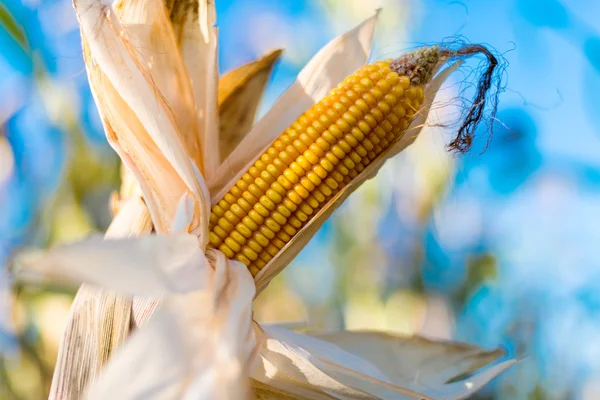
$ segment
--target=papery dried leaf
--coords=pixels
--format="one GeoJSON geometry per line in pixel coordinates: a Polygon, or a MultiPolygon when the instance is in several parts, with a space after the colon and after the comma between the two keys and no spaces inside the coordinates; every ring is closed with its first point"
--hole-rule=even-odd
{"type": "Polygon", "coordinates": [[[119,155],[126,166],[138,180],[158,231],[170,231],[170,223],[174,215],[176,204],[171,198],[173,193],[185,193],[189,188],[179,177],[172,165],[165,159],[152,139],[147,133],[141,122],[120,96],[107,78],[100,69],[87,70],[90,78],[90,85],[100,112],[108,141],[119,155]]]}
{"type": "MultiPolygon", "coordinates": [[[[72,399],[79,398],[89,382],[93,381],[114,349],[124,342],[129,333],[132,299],[107,290],[86,285],[82,285],[78,291],[71,308],[71,312],[60,347],[49,396],[50,399],[72,399]]],[[[125,237],[148,234],[151,228],[150,216],[144,202],[139,197],[129,199],[115,217],[108,230],[111,237],[125,237]]]]}
{"type": "Polygon", "coordinates": [[[245,399],[248,393],[247,368],[255,352],[257,343],[251,321],[251,304],[255,293],[253,279],[243,264],[227,260],[222,254],[211,251],[210,258],[214,261],[209,284],[204,291],[168,298],[145,326],[141,327],[113,358],[89,393],[91,399],[121,398],[210,399],[245,399]]]}
{"type": "Polygon", "coordinates": [[[216,13],[214,0],[166,0],[167,6],[179,49],[188,72],[195,100],[201,147],[204,165],[201,170],[207,180],[222,162],[219,153],[219,128],[217,99],[218,95],[218,38],[216,25],[216,13]]]}
{"type": "Polygon", "coordinates": [[[260,59],[241,66],[227,73],[220,79],[219,84],[220,144],[220,153],[221,159],[225,159],[251,129],[261,99],[273,67],[283,52],[279,49],[268,53],[260,59]]]}
{"type": "Polygon", "coordinates": [[[262,365],[253,371],[252,378],[299,396],[321,399],[325,395],[349,399],[433,399],[456,400],[468,397],[516,361],[512,360],[497,365],[459,382],[447,382],[450,377],[455,377],[462,372],[473,372],[480,364],[497,359],[499,352],[487,352],[471,346],[445,342],[441,343],[422,339],[407,340],[382,334],[348,332],[326,336],[331,342],[325,342],[310,336],[275,327],[264,329],[266,344],[259,353],[262,365]],[[344,347],[333,345],[338,342],[344,347]]]}
{"type": "Polygon", "coordinates": [[[322,98],[332,89],[347,76],[363,65],[369,56],[375,26],[377,19],[378,12],[354,29],[332,40],[316,54],[300,73],[296,81],[275,103],[269,111],[252,129],[223,163],[212,177],[207,180],[213,202],[218,201],[235,182],[266,149],[274,139],[290,125],[296,118],[322,98]]]}
{"type": "Polygon", "coordinates": [[[104,239],[100,237],[93,237],[73,244],[57,246],[46,251],[22,254],[17,260],[21,267],[21,274],[28,272],[38,274],[52,280],[76,284],[86,283],[117,291],[124,294],[140,296],[161,296],[179,293],[185,293],[201,289],[206,286],[210,268],[202,250],[199,248],[196,236],[188,234],[173,234],[168,236],[160,236],[152,235],[141,237],[121,239],[104,239]]]}
{"type": "Polygon", "coordinates": [[[185,382],[183,378],[193,375],[192,364],[184,361],[189,357],[192,346],[189,342],[189,338],[181,334],[185,326],[180,326],[181,322],[177,315],[166,310],[158,310],[150,321],[144,328],[134,333],[120,351],[114,355],[95,383],[89,388],[87,399],[127,398],[129,399],[142,398],[176,399],[181,397],[185,390],[185,382]]]}
{"type": "Polygon", "coordinates": [[[471,345],[458,342],[444,341],[437,341],[418,336],[393,335],[381,332],[357,331],[347,331],[334,333],[310,335],[326,341],[367,360],[374,365],[396,384],[410,387],[416,390],[426,391],[435,386],[439,387],[452,382],[461,377],[465,378],[485,366],[489,365],[504,355],[502,349],[487,350],[471,345]]]}
{"type": "Polygon", "coordinates": [[[131,299],[111,291],[83,284],[79,289],[71,307],[71,313],[60,345],[49,395],[49,399],[78,399],[89,383],[94,381],[114,349],[120,346],[127,338],[129,334],[129,325],[131,310],[131,299]]]}
{"type": "Polygon", "coordinates": [[[173,114],[180,138],[185,145],[189,156],[199,168],[203,167],[194,99],[187,71],[178,48],[169,17],[162,2],[153,0],[119,0],[113,4],[113,8],[128,36],[128,41],[135,50],[137,58],[142,61],[150,76],[153,83],[165,102],[166,106],[173,114]]]}
{"type": "Polygon", "coordinates": [[[414,399],[431,399],[407,388],[397,387],[373,365],[368,361],[329,343],[276,326],[262,327],[266,344],[259,349],[259,365],[251,371],[251,378],[302,398],[321,399],[331,398],[356,399],[378,398],[379,394],[387,394],[387,398],[414,399]]]}
{"type": "Polygon", "coordinates": [[[426,99],[420,111],[420,117],[415,119],[399,141],[388,148],[376,159],[371,163],[355,178],[332,198],[277,254],[259,273],[255,278],[259,294],[274,277],[294,259],[297,254],[301,251],[329,217],[342,203],[345,199],[365,181],[374,177],[379,170],[387,160],[409,145],[413,143],[423,126],[433,102],[436,93],[447,78],[460,64],[456,63],[442,72],[427,85],[425,92],[426,99]]]}
{"type": "Polygon", "coordinates": [[[182,196],[179,202],[176,213],[173,220],[172,227],[173,232],[188,232],[190,225],[193,221],[194,203],[193,196],[188,192],[182,196]]]}
{"type": "Polygon", "coordinates": [[[92,91],[98,105],[109,140],[124,162],[136,176],[141,186],[157,230],[161,232],[168,232],[179,198],[188,191],[192,192],[196,200],[194,230],[205,243],[207,238],[209,204],[204,194],[202,177],[197,175],[184,147],[172,114],[132,44],[127,40],[129,36],[121,25],[110,7],[105,7],[99,2],[91,0],[77,0],[74,4],[80,20],[86,65],[92,91]]]}

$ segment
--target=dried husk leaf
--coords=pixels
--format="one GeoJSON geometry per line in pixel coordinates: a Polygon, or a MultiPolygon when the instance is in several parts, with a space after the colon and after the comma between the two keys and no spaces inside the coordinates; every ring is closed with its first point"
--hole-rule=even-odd
{"type": "Polygon", "coordinates": [[[203,251],[199,248],[196,236],[184,233],[176,233],[169,235],[151,235],[140,237],[114,239],[95,236],[72,244],[57,246],[41,253],[23,254],[19,259],[23,269],[27,271],[35,272],[52,280],[73,284],[91,284],[132,296],[149,296],[158,297],[178,293],[185,293],[202,289],[207,283],[209,266],[203,251]]]}
{"type": "Polygon", "coordinates": [[[141,63],[136,50],[128,40],[129,35],[121,25],[110,7],[106,7],[93,0],[79,0],[74,3],[80,21],[86,66],[93,94],[98,105],[109,141],[139,181],[156,228],[160,232],[169,232],[171,222],[179,200],[184,193],[191,192],[196,202],[192,229],[205,243],[207,239],[209,205],[202,187],[203,181],[188,156],[175,123],[175,117],[168,107],[145,66],[141,63]]]}
{"type": "Polygon", "coordinates": [[[251,129],[253,124],[256,113],[273,67],[281,55],[283,50],[279,49],[267,54],[260,59],[241,66],[225,74],[219,81],[219,94],[218,98],[220,119],[220,153],[221,159],[225,159],[251,129]]]}
{"type": "Polygon", "coordinates": [[[325,335],[326,341],[277,327],[264,327],[265,344],[259,352],[260,362],[252,372],[252,378],[301,398],[311,398],[377,399],[433,399],[454,400],[466,398],[517,361],[511,360],[490,367],[479,373],[474,372],[482,365],[487,365],[502,355],[502,351],[486,351],[472,346],[449,342],[441,342],[415,337],[403,337],[371,332],[343,332],[325,335]]]}
{"type": "MultiPolygon", "coordinates": [[[[171,193],[185,193],[189,188],[178,176],[177,172],[163,156],[158,147],[147,133],[141,122],[124,101],[102,71],[97,67],[92,70],[87,70],[90,77],[90,86],[100,110],[103,123],[108,141],[121,158],[127,169],[131,171],[138,181],[148,204],[154,221],[159,231],[167,233],[170,229],[170,222],[174,214],[175,202],[171,197],[171,193]]],[[[88,47],[84,43],[84,50],[88,47]]]]}
{"type": "Polygon", "coordinates": [[[266,384],[302,398],[319,399],[337,398],[348,399],[359,399],[378,398],[374,393],[386,393],[388,398],[431,399],[407,388],[397,387],[370,362],[329,343],[298,333],[274,326],[263,327],[264,344],[259,351],[259,361],[251,373],[251,377],[266,384]]]}
{"type": "MultiPolygon", "coordinates": [[[[108,290],[83,284],[79,289],[72,305],[68,322],[60,346],[49,395],[50,399],[78,399],[89,383],[94,380],[114,349],[124,342],[129,333],[131,310],[132,303],[130,298],[108,290]]],[[[149,212],[141,198],[135,197],[128,200],[112,222],[106,236],[111,238],[135,236],[149,233],[152,227],[149,212]]]]}
{"type": "Polygon", "coordinates": [[[418,117],[415,118],[401,139],[387,149],[375,160],[368,165],[362,172],[340,191],[314,216],[258,274],[255,278],[257,286],[257,293],[261,292],[275,276],[293,260],[297,254],[301,251],[329,217],[342,203],[345,199],[365,181],[374,177],[385,162],[390,158],[414,142],[423,126],[433,102],[436,93],[447,78],[460,64],[459,62],[447,68],[434,78],[425,91],[425,100],[418,117]]]}
{"type": "Polygon", "coordinates": [[[112,5],[121,24],[128,34],[128,40],[135,50],[139,59],[143,60],[154,84],[163,98],[168,109],[173,113],[178,132],[190,158],[195,162],[198,167],[202,169],[201,151],[198,130],[198,123],[195,113],[195,105],[189,77],[180,54],[177,50],[177,44],[169,18],[162,2],[153,0],[119,0],[112,5]]]}
{"type": "Polygon", "coordinates": [[[219,114],[217,102],[218,96],[218,31],[216,25],[216,12],[214,0],[166,0],[166,5],[170,13],[171,22],[178,46],[190,80],[196,107],[195,114],[198,124],[203,163],[201,171],[208,181],[221,162],[219,139],[219,114]]]}
{"type": "Polygon", "coordinates": [[[258,344],[251,320],[252,314],[251,307],[254,294],[254,282],[246,267],[239,262],[227,260],[220,252],[210,251],[209,256],[212,261],[211,276],[205,290],[184,295],[169,297],[146,324],[140,328],[111,360],[96,383],[90,390],[89,397],[93,399],[127,398],[246,399],[249,391],[247,368],[255,353],[258,344]]]}
{"type": "Polygon", "coordinates": [[[488,350],[464,343],[430,339],[419,336],[396,335],[382,332],[366,331],[346,331],[342,332],[309,335],[336,345],[342,349],[368,360],[396,384],[408,386],[415,390],[426,391],[435,386],[442,386],[451,382],[464,379],[478,370],[492,363],[506,354],[502,349],[488,350]]]}
{"type": "Polygon", "coordinates": [[[342,80],[364,64],[370,53],[374,31],[378,14],[378,10],[375,14],[350,31],[332,40],[315,55],[299,74],[297,79],[275,103],[262,119],[256,123],[252,129],[227,158],[212,177],[207,180],[213,203],[219,200],[238,179],[278,136],[304,112],[320,100],[342,80]]]}

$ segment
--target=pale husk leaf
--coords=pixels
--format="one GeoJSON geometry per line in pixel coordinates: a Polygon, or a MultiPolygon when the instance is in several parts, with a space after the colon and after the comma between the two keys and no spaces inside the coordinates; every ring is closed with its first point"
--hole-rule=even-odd
{"type": "Polygon", "coordinates": [[[123,160],[139,181],[157,230],[167,233],[179,199],[187,191],[192,192],[196,202],[194,228],[202,240],[206,241],[208,216],[199,210],[208,208],[201,186],[203,182],[199,181],[192,162],[187,154],[174,121],[175,117],[169,109],[147,69],[137,56],[137,51],[128,40],[129,35],[119,22],[111,7],[107,7],[95,0],[77,0],[74,4],[80,21],[86,66],[92,90],[100,111],[108,138],[123,160]]]}
{"type": "Polygon", "coordinates": [[[168,109],[173,113],[178,132],[190,158],[192,158],[198,167],[202,168],[200,141],[195,110],[194,97],[187,72],[178,49],[174,33],[164,5],[161,1],[149,0],[119,0],[112,4],[116,14],[127,33],[129,42],[136,52],[136,57],[143,63],[153,82],[163,99],[168,109]]]}
{"type": "Polygon", "coordinates": [[[269,327],[264,330],[266,341],[259,354],[262,363],[252,374],[252,378],[296,396],[313,398],[370,399],[462,399],[469,396],[515,362],[511,360],[489,368],[481,373],[456,382],[448,383],[448,379],[456,378],[465,373],[471,373],[502,355],[501,351],[488,352],[474,347],[455,343],[437,342],[420,338],[403,338],[380,334],[348,332],[326,335],[327,342],[277,327],[269,327]]]}
{"type": "Polygon", "coordinates": [[[359,399],[376,398],[375,393],[386,393],[388,398],[428,399],[428,397],[405,388],[397,388],[370,362],[329,343],[276,326],[263,327],[264,344],[259,351],[259,363],[251,372],[251,377],[256,380],[302,398],[321,399],[333,398],[346,399],[359,399]]]}
{"type": "Polygon", "coordinates": [[[202,289],[207,283],[209,267],[203,252],[198,246],[197,236],[189,234],[176,233],[166,236],[147,235],[149,236],[116,239],[107,239],[97,236],[72,244],[58,246],[43,252],[24,253],[17,259],[22,269],[21,273],[36,273],[48,279],[75,284],[87,283],[133,296],[161,296],[177,293],[185,293],[202,289]]]}
{"type": "Polygon", "coordinates": [[[369,361],[374,365],[396,384],[410,387],[414,389],[426,392],[433,387],[440,387],[460,377],[471,374],[483,367],[489,365],[504,355],[502,349],[487,350],[471,345],[458,342],[444,341],[437,341],[418,336],[411,336],[395,335],[382,332],[352,331],[334,333],[310,335],[334,344],[343,349],[369,361]]]}
{"type": "Polygon", "coordinates": [[[282,95],[265,115],[251,130],[218,169],[214,175],[207,180],[213,203],[221,198],[232,185],[266,149],[275,138],[279,135],[303,113],[321,99],[341,81],[363,65],[369,56],[378,12],[350,31],[332,40],[315,55],[299,74],[297,80],[282,95]]]}
{"type": "Polygon", "coordinates": [[[455,63],[436,76],[427,86],[425,90],[426,98],[418,116],[409,127],[402,138],[383,152],[377,159],[369,164],[362,172],[340,191],[314,216],[258,274],[255,278],[257,286],[257,292],[260,293],[277,274],[294,259],[297,254],[301,251],[329,217],[342,203],[345,199],[365,181],[375,176],[386,160],[393,156],[414,142],[424,125],[436,94],[445,80],[461,64],[455,63]]]}
{"type": "Polygon", "coordinates": [[[219,81],[219,93],[220,135],[220,155],[222,160],[226,158],[241,141],[252,127],[256,113],[272,70],[282,53],[281,49],[270,52],[259,59],[241,66],[225,74],[219,81]]]}
{"type": "Polygon", "coordinates": [[[218,34],[216,26],[216,13],[214,0],[167,0],[166,2],[178,46],[190,80],[196,107],[195,115],[198,122],[203,163],[201,170],[208,181],[222,160],[219,154],[219,116],[217,103],[218,95],[218,34]]]}
{"type": "MultiPolygon", "coordinates": [[[[131,310],[131,299],[111,291],[83,284],[78,291],[71,308],[69,319],[61,342],[49,396],[50,399],[63,399],[78,398],[90,382],[94,380],[114,349],[124,342],[129,333],[131,310]]],[[[148,234],[151,229],[150,215],[142,199],[138,197],[132,197],[121,207],[109,228],[107,235],[114,238],[148,234]]]]}
{"type": "Polygon", "coordinates": [[[199,399],[245,399],[249,389],[247,375],[247,368],[256,350],[257,343],[251,320],[251,304],[255,293],[253,280],[244,264],[227,260],[220,252],[210,251],[209,256],[212,261],[211,275],[205,290],[167,299],[144,326],[140,328],[111,360],[89,393],[91,399],[122,398],[199,399]]]}

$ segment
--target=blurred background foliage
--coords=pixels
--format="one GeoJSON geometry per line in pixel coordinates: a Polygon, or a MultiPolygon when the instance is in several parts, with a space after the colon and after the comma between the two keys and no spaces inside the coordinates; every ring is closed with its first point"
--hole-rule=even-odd
{"type": "MultiPolygon", "coordinates": [[[[377,329],[470,341],[486,347],[504,346],[510,356],[527,358],[476,397],[480,399],[600,399],[600,265],[598,256],[600,201],[600,24],[600,3],[587,0],[380,0],[384,8],[372,59],[394,56],[419,44],[437,42],[458,36],[492,45],[509,61],[493,139],[488,144],[483,130],[476,147],[468,156],[456,157],[443,150],[463,104],[476,63],[469,63],[440,94],[444,106],[437,109],[434,122],[450,124],[448,128],[431,127],[409,150],[387,163],[377,178],[364,185],[329,221],[297,259],[256,301],[256,318],[263,322],[290,323],[316,330],[377,329]]],[[[110,221],[109,197],[119,184],[119,162],[106,143],[89,89],[82,60],[77,22],[69,0],[0,0],[0,265],[6,266],[12,253],[25,246],[44,246],[71,241],[105,229],[110,221]]],[[[217,0],[220,34],[220,70],[227,71],[280,46],[286,49],[274,72],[261,111],[267,109],[319,47],[369,14],[376,3],[363,0],[217,0]]],[[[0,268],[0,362],[0,399],[37,399],[46,396],[60,339],[74,290],[60,287],[18,287],[10,289],[6,267],[0,268]]]]}

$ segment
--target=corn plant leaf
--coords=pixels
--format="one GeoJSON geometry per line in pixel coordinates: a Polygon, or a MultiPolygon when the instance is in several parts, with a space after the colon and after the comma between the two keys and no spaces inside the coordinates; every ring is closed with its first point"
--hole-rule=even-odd
{"type": "Polygon", "coordinates": [[[241,66],[225,74],[219,81],[219,94],[218,98],[220,119],[220,156],[224,160],[251,129],[261,99],[273,67],[282,53],[282,50],[276,50],[267,54],[260,59],[241,66]]]}
{"type": "Polygon", "coordinates": [[[252,315],[251,306],[255,292],[253,280],[246,267],[239,262],[227,260],[221,253],[211,251],[209,255],[213,261],[208,285],[203,291],[169,297],[143,327],[139,328],[122,348],[110,361],[88,394],[91,399],[123,398],[246,399],[248,392],[247,367],[258,345],[251,319],[252,315]]]}
{"type": "MultiPolygon", "coordinates": [[[[115,348],[125,341],[129,333],[131,310],[132,304],[131,299],[112,291],[83,284],[78,291],[71,308],[71,313],[63,335],[55,368],[49,398],[54,399],[79,399],[89,383],[93,381],[115,348]]],[[[129,199],[125,205],[121,208],[108,229],[107,236],[113,238],[148,234],[152,227],[149,211],[140,197],[129,199]]],[[[79,267],[86,267],[87,259],[79,267]]]]}
{"type": "MultiPolygon", "coordinates": [[[[203,187],[203,179],[191,161],[181,138],[174,115],[153,80],[147,65],[148,60],[141,58],[129,38],[133,38],[120,23],[115,12],[95,0],[78,0],[74,4],[80,22],[87,71],[92,91],[100,112],[108,139],[126,165],[136,177],[139,182],[156,228],[160,232],[168,232],[180,198],[185,192],[191,192],[195,200],[195,218],[192,229],[200,238],[202,248],[207,243],[209,200],[203,187]]],[[[151,19],[151,24],[166,24],[165,19],[151,19]]]]}
{"type": "Polygon", "coordinates": [[[361,398],[384,399],[431,399],[454,400],[466,398],[516,362],[511,360],[495,365],[462,380],[450,381],[455,377],[468,373],[474,373],[479,367],[488,365],[502,354],[500,350],[487,351],[471,346],[448,342],[438,342],[416,337],[405,337],[363,332],[345,332],[325,335],[320,339],[273,326],[264,328],[265,342],[259,353],[259,364],[252,374],[253,379],[300,397],[317,398],[342,398],[357,399],[361,398]]]}
{"type": "Polygon", "coordinates": [[[218,93],[218,31],[216,25],[216,12],[214,0],[166,0],[166,5],[169,12],[178,47],[187,70],[191,84],[196,107],[196,116],[198,123],[203,164],[200,169],[207,180],[220,164],[219,146],[218,93]]]}
{"type": "Polygon", "coordinates": [[[455,63],[436,76],[427,86],[425,92],[426,99],[418,115],[411,124],[401,139],[387,149],[376,159],[371,163],[355,178],[332,198],[279,252],[260,272],[255,278],[259,294],[276,275],[292,261],[297,254],[301,251],[329,217],[343,202],[343,201],[365,181],[375,176],[386,160],[393,156],[414,142],[424,125],[436,94],[445,80],[461,63],[455,63]]]}
{"type": "Polygon", "coordinates": [[[94,237],[72,244],[62,245],[40,253],[25,254],[21,256],[20,263],[25,271],[33,272],[52,280],[75,284],[87,283],[117,291],[123,294],[142,296],[162,296],[175,293],[185,293],[201,289],[207,280],[208,263],[194,235],[186,234],[173,234],[166,236],[158,236],[154,235],[123,239],[104,239],[100,237],[94,237]]]}
{"type": "Polygon", "coordinates": [[[24,49],[28,49],[29,47],[26,35],[24,30],[22,26],[21,26],[10,12],[10,10],[4,4],[0,4],[0,29],[4,30],[24,49]]]}
{"type": "Polygon", "coordinates": [[[268,112],[256,123],[252,129],[225,160],[213,176],[207,180],[213,202],[218,201],[231,186],[266,149],[275,138],[279,135],[305,111],[321,99],[342,80],[364,64],[370,54],[373,36],[378,14],[378,12],[353,29],[332,40],[317,53],[301,71],[297,79],[282,95],[268,112]]]}
{"type": "Polygon", "coordinates": [[[378,394],[387,393],[388,398],[431,399],[407,388],[399,388],[394,392],[390,389],[391,383],[386,376],[368,361],[329,343],[276,326],[263,327],[264,345],[259,350],[257,366],[251,373],[252,378],[268,385],[303,398],[326,399],[330,395],[336,398],[356,399],[365,398],[377,398],[378,394]],[[373,393],[378,388],[381,392],[373,393]]]}
{"type": "Polygon", "coordinates": [[[440,387],[458,380],[462,377],[466,377],[504,356],[504,351],[500,349],[487,350],[471,345],[458,342],[433,340],[418,336],[411,336],[395,335],[381,332],[357,331],[346,331],[334,333],[311,335],[322,340],[326,341],[367,360],[374,365],[395,383],[425,391],[432,386],[440,387]],[[397,362],[400,360],[410,360],[410,362],[397,362]]]}
{"type": "Polygon", "coordinates": [[[155,87],[163,98],[167,108],[173,113],[175,122],[180,138],[185,145],[189,156],[202,169],[201,152],[198,131],[198,123],[195,113],[195,104],[189,77],[181,56],[177,49],[176,38],[164,6],[160,1],[148,0],[119,0],[112,5],[116,15],[128,36],[128,41],[135,50],[137,58],[145,61],[147,70],[155,87]]]}

